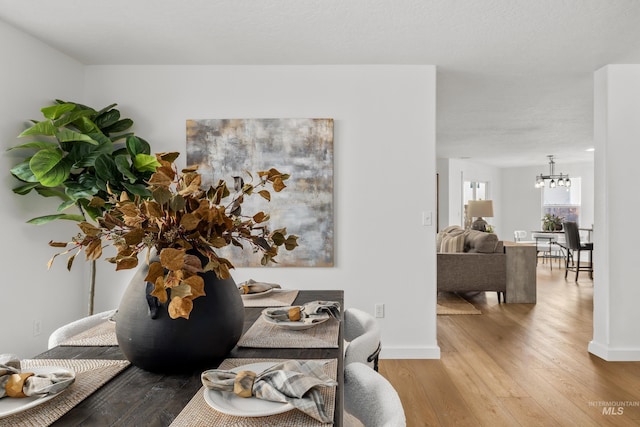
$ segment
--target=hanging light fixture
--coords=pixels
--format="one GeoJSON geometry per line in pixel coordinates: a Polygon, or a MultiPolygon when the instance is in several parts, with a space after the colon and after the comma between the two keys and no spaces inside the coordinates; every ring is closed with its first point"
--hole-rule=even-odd
{"type": "Polygon", "coordinates": [[[559,173],[561,174],[555,174],[555,163],[552,155],[548,155],[549,161],[549,175],[539,174],[536,178],[535,188],[541,188],[545,186],[545,181],[549,179],[549,188],[556,188],[556,186],[564,187],[568,188],[572,185],[569,176],[570,175],[559,173]]]}

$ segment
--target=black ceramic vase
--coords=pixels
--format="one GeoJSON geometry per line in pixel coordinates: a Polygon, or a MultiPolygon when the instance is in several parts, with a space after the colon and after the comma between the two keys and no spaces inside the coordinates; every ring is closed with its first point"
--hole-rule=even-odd
{"type": "Polygon", "coordinates": [[[235,282],[232,278],[219,280],[213,271],[200,274],[204,278],[206,295],[193,300],[193,309],[188,319],[180,318],[174,319],[170,318],[167,309],[168,303],[154,306],[149,304],[147,296],[149,288],[144,280],[149,269],[145,262],[138,270],[125,291],[115,319],[118,344],[125,356],[133,365],[148,371],[160,373],[186,373],[209,368],[219,363],[237,343],[242,334],[244,319],[244,306],[235,282]],[[153,314],[153,308],[157,308],[153,314]]]}

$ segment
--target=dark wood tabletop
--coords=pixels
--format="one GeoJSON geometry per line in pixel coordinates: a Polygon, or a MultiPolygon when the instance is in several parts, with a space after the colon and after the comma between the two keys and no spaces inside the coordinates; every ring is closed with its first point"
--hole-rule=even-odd
{"type": "MultiPolygon", "coordinates": [[[[53,426],[168,426],[202,386],[200,377],[201,369],[190,374],[166,375],[146,371],[131,365],[98,390],[77,405],[57,421],[53,426]]],[[[342,426],[343,402],[343,328],[342,321],[340,325],[338,348],[304,348],[294,349],[244,348],[235,347],[227,357],[234,358],[322,359],[338,359],[338,382],[334,420],[335,426],[342,426]]],[[[102,347],[58,346],[40,354],[35,358],[54,359],[125,359],[118,347],[102,347]]],[[[338,301],[343,308],[344,293],[340,290],[312,291],[301,290],[292,305],[300,305],[313,300],[338,301]]],[[[245,333],[261,314],[263,307],[245,307],[245,333]]],[[[211,368],[216,368],[222,360],[212,363],[211,368]]]]}

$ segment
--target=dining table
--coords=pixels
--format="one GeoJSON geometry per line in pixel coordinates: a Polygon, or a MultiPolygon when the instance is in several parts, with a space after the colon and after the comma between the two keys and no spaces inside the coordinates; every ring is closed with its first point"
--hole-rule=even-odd
{"type": "MultiPolygon", "coordinates": [[[[113,376],[48,425],[57,426],[128,426],[219,425],[196,421],[200,415],[205,418],[221,415],[202,402],[203,384],[201,378],[202,368],[183,374],[167,374],[150,372],[127,363],[124,355],[117,345],[80,345],[71,341],[71,345],[59,345],[34,357],[34,363],[41,359],[88,363],[94,362],[119,364],[113,376]]],[[[335,333],[329,345],[311,341],[306,345],[304,331],[294,331],[300,334],[299,343],[292,345],[283,344],[279,338],[277,328],[268,334],[259,331],[253,338],[247,338],[263,318],[262,312],[265,308],[258,299],[245,300],[245,317],[243,335],[238,343],[223,360],[214,360],[206,369],[214,369],[225,363],[229,363],[283,360],[321,360],[333,363],[337,385],[330,394],[334,400],[329,406],[333,408],[333,426],[343,426],[344,391],[343,376],[343,316],[344,292],[340,290],[298,290],[290,304],[280,305],[301,305],[313,301],[334,301],[340,303],[340,319],[333,319],[335,333]]],[[[238,416],[228,422],[237,426],[262,424],[259,418],[238,416]]],[[[279,414],[264,417],[264,425],[279,425],[279,414]]],[[[301,412],[300,416],[306,417],[311,425],[318,421],[301,412]]],[[[80,376],[70,388],[80,384],[80,376]]],[[[265,304],[273,303],[273,299],[266,299],[265,304]]],[[[0,426],[5,425],[0,417],[0,426]]]]}

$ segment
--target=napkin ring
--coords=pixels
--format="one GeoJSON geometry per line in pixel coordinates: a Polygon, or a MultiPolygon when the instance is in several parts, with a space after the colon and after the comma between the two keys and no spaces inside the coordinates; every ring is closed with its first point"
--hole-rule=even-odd
{"type": "Polygon", "coordinates": [[[23,393],[24,381],[35,374],[32,372],[26,372],[28,373],[11,374],[5,386],[5,390],[8,397],[23,398],[28,396],[23,393]]]}
{"type": "Polygon", "coordinates": [[[234,380],[234,393],[240,397],[251,397],[253,393],[252,392],[252,388],[256,377],[256,373],[248,370],[244,370],[237,373],[237,374],[234,380]]]}

